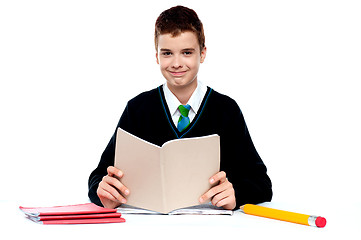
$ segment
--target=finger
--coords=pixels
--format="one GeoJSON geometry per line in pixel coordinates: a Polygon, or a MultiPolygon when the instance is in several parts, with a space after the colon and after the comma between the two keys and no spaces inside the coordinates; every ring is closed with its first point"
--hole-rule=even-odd
{"type": "Polygon", "coordinates": [[[107,175],[103,177],[103,181],[104,181],[115,188],[118,191],[124,195],[129,195],[130,192],[128,188],[122,184],[120,180],[116,178],[107,175]]]}
{"type": "Polygon", "coordinates": [[[232,189],[233,189],[233,185],[226,179],[225,178],[225,182],[221,183],[218,185],[214,187],[209,190],[203,195],[201,197],[199,200],[201,203],[206,201],[207,200],[212,198],[218,194],[224,191],[229,188],[232,189]]]}
{"type": "Polygon", "coordinates": [[[226,185],[224,183],[219,185],[218,185],[214,187],[209,190],[204,194],[200,197],[199,201],[202,203],[210,199],[216,195],[217,194],[224,191],[226,189],[226,185]]]}
{"type": "Polygon", "coordinates": [[[119,202],[118,201],[113,195],[101,188],[98,188],[97,193],[98,196],[101,201],[103,200],[101,199],[107,199],[115,202],[119,202]]]}
{"type": "Polygon", "coordinates": [[[118,169],[113,166],[109,166],[107,169],[108,175],[112,177],[112,176],[116,176],[120,178],[123,177],[123,173],[122,171],[118,169]]]}
{"type": "Polygon", "coordinates": [[[209,182],[212,184],[218,182],[219,180],[221,184],[222,183],[225,182],[227,178],[226,177],[226,173],[224,171],[220,171],[210,178],[209,182]]]}
{"type": "Polygon", "coordinates": [[[236,204],[235,198],[230,196],[230,197],[225,198],[221,200],[217,203],[216,204],[215,206],[219,207],[223,207],[223,208],[231,210],[235,208],[236,204]]]}
{"type": "Polygon", "coordinates": [[[215,206],[219,207],[223,207],[225,209],[231,210],[235,208],[236,206],[236,199],[234,195],[231,195],[223,199],[218,202],[217,202],[215,206]]]}
{"type": "Polygon", "coordinates": [[[220,207],[231,202],[233,200],[234,196],[234,192],[233,188],[228,188],[224,191],[219,193],[212,198],[212,205],[220,207]]]}
{"type": "Polygon", "coordinates": [[[228,181],[224,183],[220,185],[219,184],[218,192],[213,196],[212,201],[212,202],[214,201],[215,203],[226,197],[228,196],[226,195],[232,195],[230,194],[234,193],[233,185],[229,182],[228,181]]]}
{"type": "Polygon", "coordinates": [[[103,197],[109,199],[113,201],[118,201],[121,203],[125,203],[126,201],[126,200],[115,188],[104,181],[100,182],[98,190],[98,196],[103,197]]]}

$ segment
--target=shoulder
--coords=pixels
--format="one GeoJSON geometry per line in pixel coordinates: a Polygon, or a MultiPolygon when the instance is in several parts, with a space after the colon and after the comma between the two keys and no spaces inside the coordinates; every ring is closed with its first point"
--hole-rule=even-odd
{"type": "Polygon", "coordinates": [[[212,98],[212,105],[216,105],[221,109],[223,109],[227,111],[240,111],[240,108],[237,103],[234,99],[213,89],[212,90],[211,94],[212,98]]]}
{"type": "Polygon", "coordinates": [[[209,101],[209,104],[208,109],[214,111],[214,109],[217,109],[217,115],[221,122],[222,122],[222,126],[225,126],[225,128],[234,128],[236,126],[240,127],[245,125],[245,122],[243,114],[240,107],[234,99],[224,94],[217,92],[219,91],[212,90],[209,101]]]}
{"type": "Polygon", "coordinates": [[[155,88],[148,91],[143,92],[139,94],[133,98],[128,101],[128,106],[132,106],[139,107],[144,105],[145,104],[147,105],[152,104],[159,99],[159,92],[158,88],[155,88]]]}
{"type": "Polygon", "coordinates": [[[133,98],[128,101],[125,109],[124,110],[118,125],[119,126],[129,132],[136,135],[136,131],[135,126],[138,126],[139,122],[143,121],[145,117],[152,113],[154,110],[154,106],[157,105],[157,97],[159,100],[159,96],[157,88],[151,90],[143,92],[139,94],[133,98]]]}

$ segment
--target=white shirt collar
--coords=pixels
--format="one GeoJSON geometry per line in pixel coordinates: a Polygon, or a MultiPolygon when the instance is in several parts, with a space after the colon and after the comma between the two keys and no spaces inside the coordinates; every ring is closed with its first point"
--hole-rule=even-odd
{"type": "MultiPolygon", "coordinates": [[[[190,98],[187,103],[188,104],[190,105],[195,114],[197,113],[199,109],[207,90],[207,87],[199,81],[197,83],[197,87],[190,98]]],[[[169,110],[170,114],[173,116],[176,112],[178,108],[179,105],[181,105],[180,101],[179,101],[175,95],[171,92],[166,83],[164,83],[163,88],[165,99],[167,103],[169,110]]]]}

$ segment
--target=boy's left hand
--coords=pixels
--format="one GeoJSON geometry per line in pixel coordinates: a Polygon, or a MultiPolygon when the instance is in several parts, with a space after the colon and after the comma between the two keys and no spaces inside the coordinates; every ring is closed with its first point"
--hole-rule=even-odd
{"type": "Polygon", "coordinates": [[[204,194],[200,197],[199,202],[202,203],[209,199],[213,199],[211,201],[214,206],[221,207],[228,210],[232,210],[236,207],[236,203],[235,192],[232,183],[229,182],[224,171],[221,171],[216,174],[210,178],[209,183],[213,184],[219,181],[219,183],[204,194]]]}

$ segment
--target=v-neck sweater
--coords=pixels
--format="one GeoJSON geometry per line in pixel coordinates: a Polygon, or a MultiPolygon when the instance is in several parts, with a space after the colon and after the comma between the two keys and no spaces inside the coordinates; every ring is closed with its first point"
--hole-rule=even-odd
{"type": "Polygon", "coordinates": [[[107,166],[114,166],[114,160],[116,137],[116,131],[119,127],[136,136],[159,146],[163,145],[167,141],[179,138],[185,138],[205,136],[217,133],[220,137],[220,147],[221,151],[220,162],[220,170],[225,172],[235,191],[236,201],[236,208],[246,203],[252,203],[254,204],[271,200],[272,196],[272,186],[271,181],[267,174],[267,169],[256,150],[252,141],[241,110],[235,101],[229,97],[207,87],[207,91],[199,109],[195,117],[185,130],[180,133],[172,120],[164,95],[163,86],[159,87],[140,94],[129,101],[106,148],[103,153],[97,167],[91,174],[89,178],[89,196],[90,200],[98,205],[102,205],[96,192],[100,181],[107,173],[107,166]]]}

